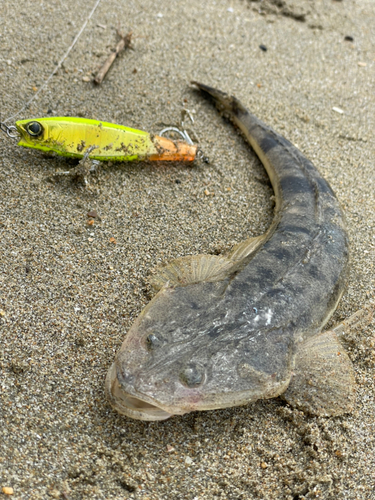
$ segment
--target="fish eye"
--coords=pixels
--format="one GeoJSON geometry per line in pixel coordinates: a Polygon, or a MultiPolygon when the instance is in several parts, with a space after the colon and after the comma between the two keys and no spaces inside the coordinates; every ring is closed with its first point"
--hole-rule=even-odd
{"type": "Polygon", "coordinates": [[[204,382],[205,378],[205,370],[193,363],[184,368],[180,373],[180,381],[186,386],[190,388],[198,387],[204,382]]]}
{"type": "Polygon", "coordinates": [[[147,336],[146,341],[147,346],[149,350],[153,350],[159,346],[160,346],[161,343],[159,339],[155,335],[151,334],[147,336]]]}
{"type": "Polygon", "coordinates": [[[39,136],[43,131],[43,128],[41,124],[35,121],[34,122],[30,122],[26,127],[26,130],[30,136],[35,137],[39,136]]]}

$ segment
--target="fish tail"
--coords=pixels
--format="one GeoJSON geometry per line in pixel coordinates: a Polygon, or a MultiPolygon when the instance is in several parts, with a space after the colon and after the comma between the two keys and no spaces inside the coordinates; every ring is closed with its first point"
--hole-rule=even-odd
{"type": "Polygon", "coordinates": [[[246,110],[237,98],[219,90],[204,84],[195,81],[190,82],[195,85],[202,91],[212,97],[220,111],[228,111],[234,115],[238,115],[240,111],[241,112],[246,112],[246,110]]]}

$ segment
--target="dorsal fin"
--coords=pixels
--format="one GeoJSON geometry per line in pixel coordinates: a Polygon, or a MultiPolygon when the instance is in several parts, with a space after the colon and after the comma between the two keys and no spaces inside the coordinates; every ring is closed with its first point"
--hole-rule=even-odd
{"type": "Polygon", "coordinates": [[[188,256],[180,257],[174,260],[167,265],[158,267],[155,274],[150,279],[150,284],[155,291],[160,290],[167,282],[172,286],[181,286],[206,281],[219,281],[224,279],[233,271],[237,268],[236,264],[253,253],[263,242],[266,236],[262,235],[261,236],[249,238],[235,245],[226,257],[206,254],[201,254],[193,256],[188,256]]]}
{"type": "Polygon", "coordinates": [[[251,254],[256,251],[259,246],[263,243],[265,239],[265,235],[261,235],[261,236],[249,238],[235,245],[232,249],[227,256],[227,258],[233,261],[240,261],[251,254]]]}

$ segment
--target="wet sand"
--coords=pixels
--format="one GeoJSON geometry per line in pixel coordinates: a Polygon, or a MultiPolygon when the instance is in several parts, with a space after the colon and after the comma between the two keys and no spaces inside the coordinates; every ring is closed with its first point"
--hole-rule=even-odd
{"type": "MultiPolygon", "coordinates": [[[[190,414],[159,423],[137,422],[117,414],[109,407],[104,394],[104,377],[129,327],[150,298],[147,278],[156,265],[182,255],[226,252],[235,242],[264,233],[273,217],[272,190],[262,166],[237,132],[188,84],[193,78],[236,95],[255,114],[298,146],[331,184],[345,210],[351,242],[351,272],[347,290],[329,325],[342,321],[374,297],[375,212],[374,159],[375,8],[372,0],[258,2],[244,0],[202,1],[103,0],[70,55],[46,88],[18,118],[70,115],[105,120],[157,133],[166,125],[178,125],[183,107],[189,109],[195,118],[194,130],[210,163],[135,163],[100,166],[89,178],[86,187],[66,177],[50,178],[55,173],[73,168],[77,162],[18,147],[2,133],[0,139],[0,391],[0,488],[13,487],[15,499],[226,499],[375,499],[374,323],[355,335],[347,335],[344,344],[355,366],[358,387],[356,409],[352,415],[334,418],[309,417],[279,399],[262,401],[238,408],[190,414]],[[89,82],[116,42],[117,26],[134,33],[134,48],[119,56],[100,88],[89,82]],[[91,218],[86,214],[95,209],[99,217],[91,218]]],[[[7,0],[0,5],[0,78],[2,119],[14,114],[42,86],[77,34],[95,2],[7,0]]]]}

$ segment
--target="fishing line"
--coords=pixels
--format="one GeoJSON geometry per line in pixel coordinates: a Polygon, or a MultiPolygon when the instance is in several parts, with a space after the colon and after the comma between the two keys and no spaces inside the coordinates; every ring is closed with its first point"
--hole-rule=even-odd
{"type": "Polygon", "coordinates": [[[77,42],[85,28],[89,20],[90,20],[101,1],[102,0],[97,0],[89,15],[86,19],[82,26],[80,30],[74,39],[72,43],[56,66],[53,71],[44,83],[38,90],[24,105],[19,111],[11,116],[4,120],[3,124],[13,119],[22,113],[30,104],[47,86],[50,81],[57,72],[61,67],[63,63],[69,55],[71,51],[77,42]]]}

